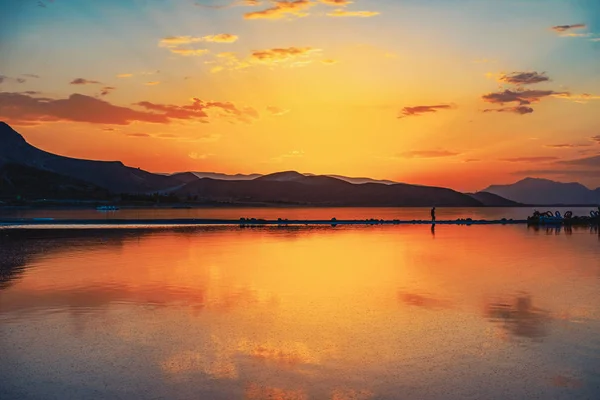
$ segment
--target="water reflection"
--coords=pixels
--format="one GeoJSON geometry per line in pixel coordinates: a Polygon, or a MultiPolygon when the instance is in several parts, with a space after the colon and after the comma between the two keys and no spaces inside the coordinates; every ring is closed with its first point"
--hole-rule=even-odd
{"type": "Polygon", "coordinates": [[[550,319],[549,311],[534,307],[530,296],[523,294],[519,294],[514,299],[507,301],[499,301],[488,304],[486,308],[486,314],[489,319],[494,322],[500,323],[503,328],[512,335],[519,337],[524,337],[532,339],[540,339],[548,335],[548,327],[550,319]]]}
{"type": "Polygon", "coordinates": [[[574,228],[570,236],[516,226],[443,227],[436,232],[425,226],[324,227],[196,228],[154,230],[14,231],[1,235],[0,356],[0,398],[95,398],[323,399],[466,398],[484,392],[486,398],[526,398],[532,389],[543,398],[594,398],[598,396],[600,347],[600,248],[595,230],[574,228]],[[493,296],[498,293],[518,293],[513,296],[493,296]]]}

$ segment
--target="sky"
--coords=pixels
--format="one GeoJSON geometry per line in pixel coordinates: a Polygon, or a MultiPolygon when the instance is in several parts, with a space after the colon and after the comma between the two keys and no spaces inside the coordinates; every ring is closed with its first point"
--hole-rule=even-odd
{"type": "Polygon", "coordinates": [[[30,143],[45,150],[70,157],[122,161],[127,165],[155,172],[204,171],[231,173],[267,173],[289,170],[319,174],[336,174],[454,188],[463,191],[480,190],[491,184],[511,183],[528,176],[583,183],[592,188],[600,186],[600,2],[593,0],[215,0],[0,0],[0,118],[22,134],[30,143]]]}

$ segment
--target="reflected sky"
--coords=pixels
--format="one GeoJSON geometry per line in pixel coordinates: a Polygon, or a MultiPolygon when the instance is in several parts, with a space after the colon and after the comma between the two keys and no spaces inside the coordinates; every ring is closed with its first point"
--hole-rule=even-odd
{"type": "Polygon", "coordinates": [[[526,398],[533,394],[547,398],[595,398],[600,395],[600,247],[598,231],[577,227],[568,232],[528,229],[522,226],[439,226],[434,231],[428,226],[261,227],[253,230],[221,227],[137,230],[31,231],[0,231],[0,375],[4,377],[0,390],[0,398],[71,398],[342,399],[451,398],[482,397],[491,399],[526,398]]]}

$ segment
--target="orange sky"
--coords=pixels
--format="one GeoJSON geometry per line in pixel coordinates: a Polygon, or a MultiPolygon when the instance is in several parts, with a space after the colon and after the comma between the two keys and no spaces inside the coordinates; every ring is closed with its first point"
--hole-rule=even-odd
{"type": "Polygon", "coordinates": [[[381,178],[467,190],[482,189],[492,183],[509,183],[530,175],[566,181],[578,180],[592,187],[600,185],[600,30],[598,4],[584,0],[577,6],[558,1],[482,1],[458,7],[443,1],[388,0],[204,1],[140,0],[115,1],[27,0],[1,3],[10,17],[0,30],[0,119],[8,122],[37,147],[66,156],[119,161],[154,172],[209,171],[232,173],[266,173],[284,170],[381,178]]]}

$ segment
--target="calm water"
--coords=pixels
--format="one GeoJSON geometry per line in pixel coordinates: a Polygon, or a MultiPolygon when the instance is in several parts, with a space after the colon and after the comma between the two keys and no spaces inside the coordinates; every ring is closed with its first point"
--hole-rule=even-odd
{"type": "Polygon", "coordinates": [[[342,227],[241,229],[220,227],[172,230],[0,231],[0,399],[301,399],[334,400],[401,399],[600,399],[600,233],[595,229],[535,230],[522,226],[439,226],[433,231],[427,226],[342,227]]]}
{"type": "MultiPolygon", "coordinates": [[[[191,218],[221,219],[258,218],[274,220],[278,218],[299,219],[328,220],[335,217],[339,220],[346,219],[395,219],[406,220],[430,218],[430,208],[324,208],[287,207],[283,208],[201,208],[191,209],[145,208],[126,209],[110,212],[100,212],[93,209],[53,209],[49,210],[31,209],[16,210],[0,208],[0,218],[35,218],[90,219],[114,218],[119,219],[168,219],[191,218]]],[[[534,209],[530,207],[508,208],[457,208],[437,208],[437,220],[464,218],[481,219],[525,219],[533,213],[534,209]]],[[[559,211],[563,214],[570,209],[575,215],[589,216],[591,207],[578,208],[544,207],[537,207],[541,211],[559,211]]]]}

